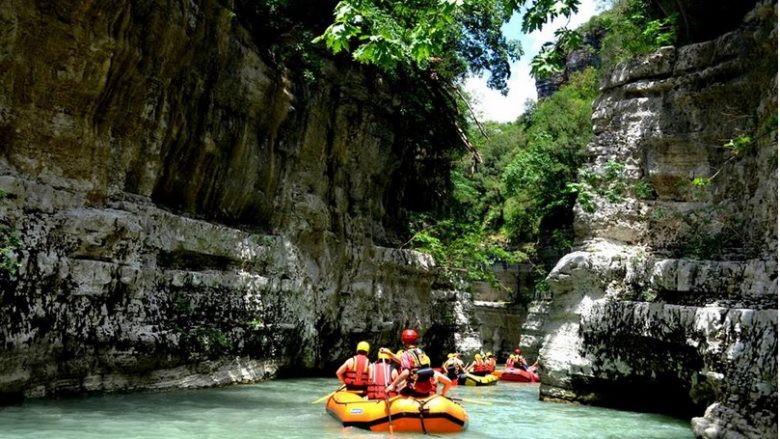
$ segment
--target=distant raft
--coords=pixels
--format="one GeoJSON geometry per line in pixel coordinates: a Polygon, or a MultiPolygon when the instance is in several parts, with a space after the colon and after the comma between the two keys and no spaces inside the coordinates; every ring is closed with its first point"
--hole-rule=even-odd
{"type": "Polygon", "coordinates": [[[504,381],[535,383],[540,381],[538,373],[534,370],[525,370],[517,368],[506,368],[502,370],[497,370],[493,372],[493,375],[504,381]]]}
{"type": "MultiPolygon", "coordinates": [[[[398,396],[390,398],[390,412],[394,432],[449,433],[463,431],[467,427],[468,416],[462,406],[451,400],[440,395],[434,395],[419,399],[410,397],[398,396]]],[[[356,394],[348,392],[336,392],[328,399],[325,410],[345,425],[375,431],[389,431],[389,420],[386,400],[365,400],[356,394]]]]}
{"type": "Polygon", "coordinates": [[[469,386],[482,386],[495,385],[498,381],[498,377],[490,374],[483,376],[479,376],[468,373],[459,377],[459,384],[469,386]]]}

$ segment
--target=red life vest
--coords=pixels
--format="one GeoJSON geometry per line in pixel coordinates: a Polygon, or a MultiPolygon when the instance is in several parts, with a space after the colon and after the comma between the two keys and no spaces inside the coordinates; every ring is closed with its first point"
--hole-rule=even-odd
{"type": "Polygon", "coordinates": [[[427,379],[423,379],[421,378],[415,381],[413,389],[416,394],[421,395],[428,395],[436,392],[437,388],[437,384],[434,377],[427,379]]]}
{"type": "Polygon", "coordinates": [[[393,369],[390,364],[379,361],[374,363],[373,376],[370,381],[367,388],[367,399],[380,399],[382,400],[396,395],[396,393],[392,392],[388,395],[386,394],[385,389],[392,381],[392,373],[393,369]]]}
{"type": "Polygon", "coordinates": [[[369,360],[367,356],[362,354],[359,354],[353,357],[352,366],[346,372],[344,376],[344,382],[347,386],[348,389],[353,390],[363,388],[364,390],[368,383],[369,360]]]}
{"type": "Polygon", "coordinates": [[[477,360],[475,359],[473,367],[473,373],[476,374],[480,373],[484,373],[486,372],[486,368],[484,363],[483,360],[477,360]]]}
{"type": "Polygon", "coordinates": [[[486,372],[491,373],[495,370],[496,363],[495,362],[495,358],[492,358],[488,360],[485,366],[485,368],[486,372]]]}

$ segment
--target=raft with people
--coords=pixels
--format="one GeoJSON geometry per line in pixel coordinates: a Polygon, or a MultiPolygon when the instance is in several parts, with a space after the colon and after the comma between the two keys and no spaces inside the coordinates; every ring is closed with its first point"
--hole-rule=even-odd
{"type": "Polygon", "coordinates": [[[384,431],[433,433],[446,433],[459,432],[467,428],[468,416],[463,407],[449,398],[436,394],[421,398],[402,396],[395,396],[388,399],[378,400],[367,400],[354,393],[346,391],[339,391],[331,395],[326,404],[326,410],[346,427],[356,427],[377,432],[384,431]]]}
{"type": "Polygon", "coordinates": [[[498,377],[491,374],[489,374],[482,376],[475,375],[470,373],[466,373],[459,377],[458,382],[460,385],[471,386],[484,386],[495,385],[498,381],[498,377]]]}
{"type": "Polygon", "coordinates": [[[494,371],[492,375],[498,379],[505,381],[535,383],[540,381],[537,371],[532,368],[526,370],[524,369],[512,367],[494,371]]]}

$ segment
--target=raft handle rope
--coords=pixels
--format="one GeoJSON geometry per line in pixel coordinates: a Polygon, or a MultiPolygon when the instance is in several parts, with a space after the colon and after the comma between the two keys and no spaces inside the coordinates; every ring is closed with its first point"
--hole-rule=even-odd
{"type": "Polygon", "coordinates": [[[418,412],[419,410],[419,415],[423,434],[428,435],[424,420],[424,416],[425,414],[430,412],[430,410],[425,408],[425,406],[430,400],[431,399],[427,399],[423,400],[416,400],[419,404],[420,406],[418,412]]]}

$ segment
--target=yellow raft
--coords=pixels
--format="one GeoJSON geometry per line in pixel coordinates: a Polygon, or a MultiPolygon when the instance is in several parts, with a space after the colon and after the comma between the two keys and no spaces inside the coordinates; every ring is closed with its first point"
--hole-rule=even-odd
{"type": "MultiPolygon", "coordinates": [[[[440,395],[433,395],[426,398],[417,399],[412,397],[398,396],[393,397],[389,400],[393,431],[401,432],[446,433],[462,431],[467,427],[468,416],[462,406],[447,398],[440,395]]],[[[326,404],[326,411],[339,420],[345,426],[350,426],[377,431],[389,431],[389,420],[386,400],[365,400],[360,396],[350,392],[335,392],[328,400],[326,404]]]]}
{"type": "Polygon", "coordinates": [[[461,378],[459,382],[460,385],[473,386],[480,386],[495,385],[498,381],[498,377],[490,374],[483,376],[479,376],[468,373],[465,374],[465,378],[461,378]]]}

